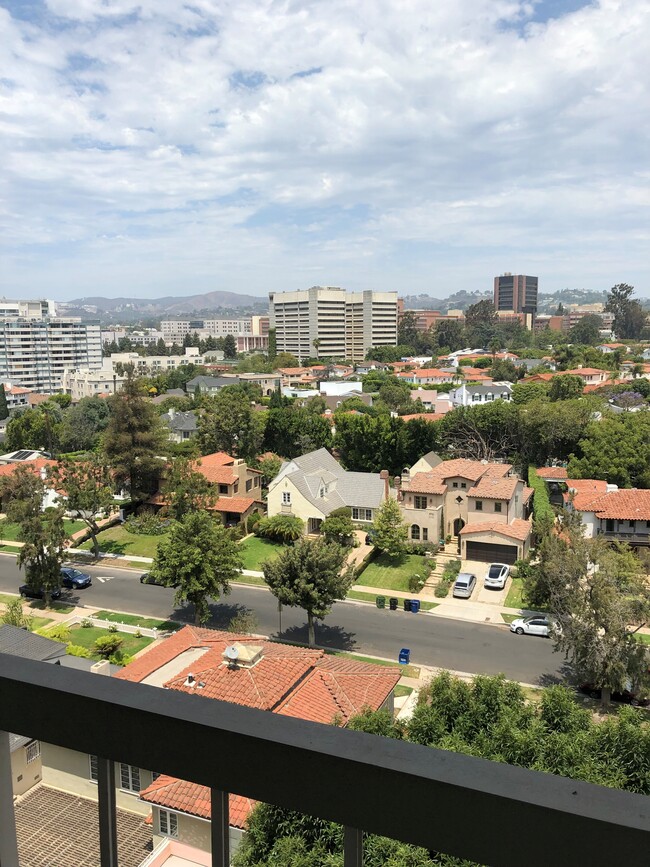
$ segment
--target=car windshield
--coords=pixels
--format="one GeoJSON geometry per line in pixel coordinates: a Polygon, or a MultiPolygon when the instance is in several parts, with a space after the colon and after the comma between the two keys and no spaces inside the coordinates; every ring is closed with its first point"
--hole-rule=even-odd
{"type": "Polygon", "coordinates": [[[67,570],[66,570],[69,577],[74,578],[83,577],[83,572],[82,574],[79,570],[73,569],[69,569],[67,570]]]}
{"type": "Polygon", "coordinates": [[[502,566],[492,565],[489,570],[488,577],[493,578],[497,578],[501,575],[502,566]]]}

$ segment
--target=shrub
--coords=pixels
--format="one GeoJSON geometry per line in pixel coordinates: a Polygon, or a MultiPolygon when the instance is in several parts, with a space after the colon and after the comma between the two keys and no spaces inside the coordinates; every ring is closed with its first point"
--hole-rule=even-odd
{"type": "Polygon", "coordinates": [[[550,532],[555,522],[555,516],[550,501],[547,488],[545,481],[538,476],[535,467],[529,467],[528,478],[529,485],[533,488],[533,524],[536,537],[540,538],[550,532]]]}
{"type": "Polygon", "coordinates": [[[97,638],[94,644],[94,649],[97,654],[103,658],[109,658],[119,650],[123,643],[123,639],[117,635],[111,634],[97,638]]]}
{"type": "Polygon", "coordinates": [[[434,595],[438,598],[445,598],[448,594],[451,586],[451,582],[445,581],[442,577],[436,588],[435,586],[434,595]]]}
{"type": "Polygon", "coordinates": [[[90,618],[85,618],[81,621],[80,626],[83,628],[91,628],[92,626],[92,622],[90,618]]]}
{"type": "Polygon", "coordinates": [[[0,623],[21,627],[25,627],[31,632],[33,617],[23,611],[21,598],[11,599],[7,604],[5,612],[0,617],[0,623]]]}
{"type": "Polygon", "coordinates": [[[143,637],[140,629],[139,629],[134,633],[134,637],[139,639],[143,637]]]}
{"type": "Polygon", "coordinates": [[[258,511],[254,512],[247,518],[246,523],[248,533],[254,532],[262,517],[258,511]]]}
{"type": "Polygon", "coordinates": [[[116,624],[112,623],[107,627],[109,633],[113,633],[113,634],[118,632],[118,627],[116,624]]]}
{"type": "Polygon", "coordinates": [[[172,522],[171,519],[162,518],[159,514],[151,510],[144,510],[137,515],[132,515],[125,521],[124,526],[127,531],[134,534],[153,535],[162,535],[168,532],[172,522]]]}
{"type": "Polygon", "coordinates": [[[37,633],[53,640],[62,642],[67,644],[71,639],[70,629],[62,623],[50,628],[45,627],[44,629],[37,630],[37,633]]]}
{"type": "Polygon", "coordinates": [[[355,543],[354,527],[350,515],[352,510],[346,509],[338,509],[332,513],[322,522],[321,531],[326,541],[335,542],[340,545],[351,547],[355,543]],[[350,514],[342,514],[345,512],[350,512],[350,514]]]}
{"type": "Polygon", "coordinates": [[[66,653],[72,656],[86,658],[92,658],[92,654],[90,650],[84,647],[77,645],[72,644],[68,644],[66,649],[66,653]]]}
{"type": "Polygon", "coordinates": [[[242,524],[238,524],[228,528],[229,536],[235,541],[239,541],[243,538],[245,534],[245,530],[242,524]]]}
{"type": "Polygon", "coordinates": [[[426,579],[426,575],[416,574],[408,577],[408,583],[409,591],[415,593],[419,593],[425,585],[426,579]]]}
{"type": "Polygon", "coordinates": [[[304,523],[298,516],[278,514],[272,517],[265,517],[260,520],[257,526],[256,531],[257,535],[282,543],[286,543],[295,541],[303,535],[304,523]]]}
{"type": "Polygon", "coordinates": [[[132,661],[134,657],[123,653],[121,650],[117,650],[117,651],[109,656],[109,663],[120,666],[126,666],[132,661]]]}
{"type": "Polygon", "coordinates": [[[409,554],[424,555],[430,552],[437,552],[439,547],[437,543],[433,542],[413,541],[407,542],[406,552],[409,554]]]}

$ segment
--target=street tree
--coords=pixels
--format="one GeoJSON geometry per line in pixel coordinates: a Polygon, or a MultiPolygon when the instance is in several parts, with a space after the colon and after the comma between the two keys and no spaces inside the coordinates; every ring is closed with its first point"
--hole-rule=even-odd
{"type": "Polygon", "coordinates": [[[631,297],[634,291],[634,287],[624,283],[614,285],[607,295],[607,300],[604,310],[614,314],[614,320],[613,329],[618,339],[639,339],[645,325],[646,314],[639,302],[631,297]]]}
{"type": "Polygon", "coordinates": [[[223,388],[215,397],[205,398],[204,411],[198,422],[198,433],[202,454],[208,454],[219,451],[250,461],[254,460],[260,449],[263,433],[263,420],[260,414],[255,412],[247,395],[237,386],[223,388]]]}
{"type": "Polygon", "coordinates": [[[108,466],[112,469],[116,484],[126,489],[133,500],[141,499],[152,486],[152,479],[160,473],[162,466],[161,456],[167,449],[168,437],[156,408],[144,395],[142,386],[133,373],[128,371],[122,390],[108,398],[111,415],[103,437],[103,448],[108,466]]]}
{"type": "Polygon", "coordinates": [[[401,511],[397,502],[393,497],[389,497],[382,504],[377,513],[372,526],[374,544],[380,551],[391,557],[397,557],[405,552],[408,535],[408,529],[406,524],[403,520],[401,511]]]}
{"type": "Polygon", "coordinates": [[[64,509],[51,507],[43,511],[46,488],[44,480],[27,466],[20,465],[9,475],[0,481],[0,496],[5,505],[8,520],[19,525],[18,540],[23,542],[17,560],[19,568],[24,568],[27,582],[31,588],[44,590],[45,604],[49,607],[52,592],[61,586],[61,567],[65,551],[65,535],[63,519],[64,509]]]}
{"type": "Polygon", "coordinates": [[[588,345],[596,345],[601,339],[600,334],[600,330],[603,326],[601,317],[596,314],[588,314],[583,317],[570,329],[569,338],[572,343],[588,345]]]}
{"type": "Polygon", "coordinates": [[[579,375],[569,374],[563,374],[552,377],[549,391],[549,398],[551,402],[575,399],[582,395],[584,387],[584,381],[579,375]]]}
{"type": "Polygon", "coordinates": [[[191,603],[194,607],[196,625],[206,622],[210,615],[208,600],[230,594],[230,583],[237,578],[243,566],[240,549],[225,527],[206,511],[187,513],[180,521],[174,524],[167,538],[160,543],[151,571],[152,576],[165,586],[172,587],[176,590],[174,605],[191,603]]]}
{"type": "Polygon", "coordinates": [[[354,569],[346,564],[348,549],[322,539],[311,540],[303,537],[282,551],[279,556],[262,564],[265,582],[281,604],[302,609],[307,613],[309,646],[315,646],[314,618],[322,619],[329,613],[334,602],[345,598],[354,580],[354,569]]]}
{"type": "Polygon", "coordinates": [[[100,531],[99,520],[108,514],[112,506],[114,497],[113,482],[110,471],[103,456],[91,453],[83,461],[63,460],[48,469],[48,480],[54,489],[62,492],[59,498],[59,504],[67,511],[86,524],[91,537],[95,559],[99,558],[100,550],[97,536],[100,531]]]}
{"type": "Polygon", "coordinates": [[[218,494],[215,488],[196,468],[200,461],[196,462],[181,457],[174,460],[166,471],[162,487],[162,493],[165,504],[166,513],[176,521],[181,521],[187,514],[201,510],[210,509],[218,499],[218,494]]]}
{"type": "Polygon", "coordinates": [[[224,337],[224,341],[223,348],[225,358],[231,359],[236,358],[237,354],[237,348],[235,339],[232,334],[229,334],[224,337]]]}

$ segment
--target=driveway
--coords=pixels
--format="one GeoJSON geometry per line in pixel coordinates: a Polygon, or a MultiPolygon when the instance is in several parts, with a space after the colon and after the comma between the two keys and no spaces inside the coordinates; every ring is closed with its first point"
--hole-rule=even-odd
{"type": "MultiPolygon", "coordinates": [[[[98,811],[96,802],[40,785],[20,797],[15,808],[20,867],[100,867],[99,846],[98,811]]],[[[150,826],[145,825],[143,817],[117,809],[118,850],[120,867],[137,867],[152,850],[152,831],[150,826]]]]}
{"type": "Polygon", "coordinates": [[[485,562],[466,560],[462,562],[461,571],[475,574],[477,578],[477,584],[471,598],[471,601],[493,605],[504,606],[511,579],[507,580],[504,590],[485,589],[484,584],[484,580],[489,564],[485,562]]]}

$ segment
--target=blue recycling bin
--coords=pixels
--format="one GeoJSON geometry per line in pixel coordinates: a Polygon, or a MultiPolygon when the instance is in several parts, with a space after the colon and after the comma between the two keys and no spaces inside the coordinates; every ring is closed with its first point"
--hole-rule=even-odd
{"type": "Polygon", "coordinates": [[[411,602],[411,612],[414,613],[418,613],[420,609],[420,600],[418,599],[412,599],[411,602]]]}
{"type": "Polygon", "coordinates": [[[409,664],[410,658],[410,648],[402,648],[399,653],[398,660],[399,664],[403,664],[405,665],[409,664]]]}

